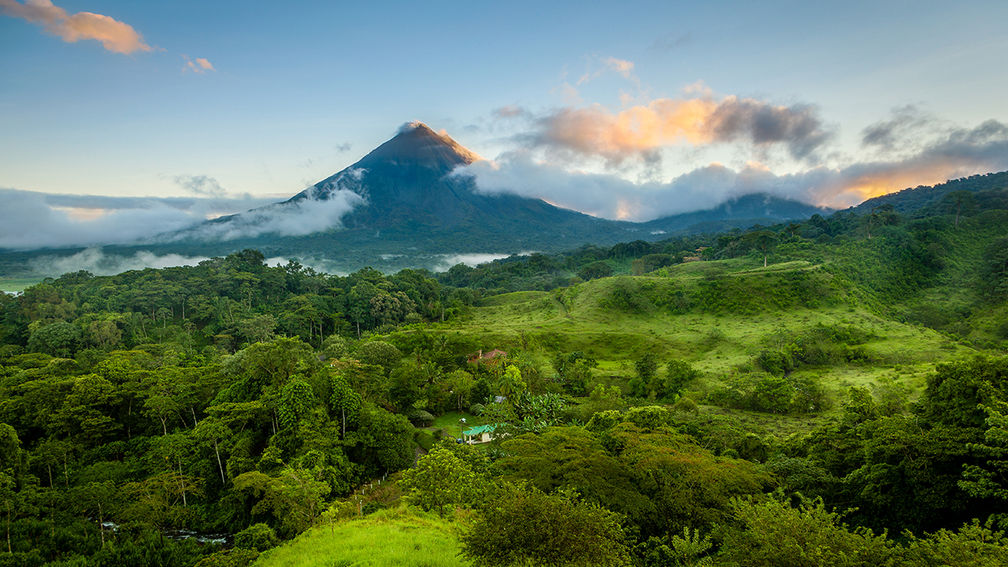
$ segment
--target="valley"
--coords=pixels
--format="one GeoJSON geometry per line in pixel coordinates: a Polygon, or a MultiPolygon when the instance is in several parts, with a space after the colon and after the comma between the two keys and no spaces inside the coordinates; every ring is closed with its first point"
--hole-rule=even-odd
{"type": "Polygon", "coordinates": [[[255,249],[202,261],[196,266],[135,270],[112,276],[68,272],[0,298],[0,417],[8,442],[5,501],[11,505],[12,558],[41,565],[70,560],[112,565],[138,553],[171,565],[479,564],[502,552],[535,564],[561,548],[586,564],[776,564],[779,538],[813,529],[824,566],[837,554],[855,554],[857,564],[929,565],[968,545],[970,561],[1000,561],[1008,548],[999,530],[1002,506],[997,434],[1007,381],[1003,253],[1008,209],[998,208],[1000,190],[985,183],[976,198],[990,204],[958,219],[934,204],[886,216],[845,212],[743,231],[587,246],[552,254],[533,253],[440,272],[360,270],[340,277],[292,262],[271,268],[255,249]],[[161,538],[165,529],[230,534],[224,545],[161,538]],[[484,529],[549,519],[551,527],[494,540],[484,529]],[[458,444],[465,430],[478,424],[492,427],[490,444],[458,444]],[[97,527],[108,518],[118,527],[112,534],[97,527]],[[883,533],[914,532],[898,539],[883,533]]]}

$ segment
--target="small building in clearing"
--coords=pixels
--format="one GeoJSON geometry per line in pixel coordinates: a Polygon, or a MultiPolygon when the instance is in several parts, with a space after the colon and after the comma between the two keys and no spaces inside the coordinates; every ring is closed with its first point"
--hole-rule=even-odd
{"type": "Polygon", "coordinates": [[[472,364],[482,364],[495,366],[506,359],[507,353],[504,351],[498,349],[494,349],[485,353],[481,350],[477,353],[472,354],[468,358],[468,362],[472,364]]]}
{"type": "Polygon", "coordinates": [[[476,426],[462,431],[463,441],[469,444],[476,444],[485,443],[493,440],[493,433],[497,426],[494,424],[488,424],[486,425],[476,426]]]}

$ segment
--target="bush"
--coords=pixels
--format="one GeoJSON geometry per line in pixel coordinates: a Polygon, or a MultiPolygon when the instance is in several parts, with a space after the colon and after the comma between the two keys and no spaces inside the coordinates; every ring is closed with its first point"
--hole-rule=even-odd
{"type": "Polygon", "coordinates": [[[552,565],[617,566],[630,564],[627,546],[627,535],[620,524],[619,516],[596,504],[577,501],[560,494],[546,494],[534,488],[505,486],[495,500],[461,537],[462,553],[479,565],[552,565]]]}
{"type": "Polygon", "coordinates": [[[744,500],[735,500],[732,505],[738,527],[722,529],[722,548],[718,557],[727,564],[743,566],[762,566],[795,565],[824,567],[837,565],[860,566],[884,565],[894,558],[894,547],[884,534],[876,535],[865,529],[850,529],[840,521],[840,515],[826,510],[820,500],[801,508],[793,508],[786,504],[773,500],[760,503],[744,500]]]}
{"type": "Polygon", "coordinates": [[[279,545],[280,541],[273,529],[265,523],[258,523],[250,526],[244,530],[234,535],[234,544],[236,548],[240,548],[256,550],[261,552],[279,545]]]}
{"type": "Polygon", "coordinates": [[[407,417],[412,424],[416,427],[429,427],[433,425],[435,417],[432,414],[424,410],[414,409],[407,414],[407,417]]]}
{"type": "Polygon", "coordinates": [[[821,385],[814,379],[802,376],[778,376],[760,373],[747,373],[733,376],[728,379],[725,387],[711,394],[711,402],[727,407],[777,414],[799,414],[812,413],[824,409],[826,404],[826,395],[821,385]]]}
{"type": "Polygon", "coordinates": [[[246,567],[252,564],[259,556],[259,552],[253,549],[240,548],[236,547],[231,549],[218,551],[202,559],[194,565],[197,567],[246,567]]]}
{"type": "Polygon", "coordinates": [[[579,270],[578,275],[581,279],[586,280],[612,276],[614,272],[612,267],[604,261],[596,261],[585,266],[579,270]]]}

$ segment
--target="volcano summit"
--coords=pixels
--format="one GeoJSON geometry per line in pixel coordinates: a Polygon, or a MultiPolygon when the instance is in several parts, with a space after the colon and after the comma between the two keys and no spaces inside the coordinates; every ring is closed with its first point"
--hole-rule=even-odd
{"type": "MultiPolygon", "coordinates": [[[[179,231],[157,235],[131,245],[105,246],[105,253],[128,254],[147,252],[195,257],[224,255],[247,248],[260,249],[267,257],[294,258],[329,271],[349,271],[369,265],[389,272],[406,267],[447,268],[458,255],[503,256],[533,250],[553,253],[587,244],[605,245],[638,239],[654,240],[678,233],[712,231],[806,217],[822,210],[813,206],[762,195],[740,197],[715,209],[662,218],[645,223],[607,220],[552,205],[543,200],[504,192],[485,193],[478,190],[476,178],[456,171],[482,158],[443,133],[436,132],[423,123],[411,122],[401,127],[396,135],[350,166],[297,193],[288,200],[207,221],[179,231]]],[[[61,256],[76,253],[79,249],[54,251],[61,256]]]]}

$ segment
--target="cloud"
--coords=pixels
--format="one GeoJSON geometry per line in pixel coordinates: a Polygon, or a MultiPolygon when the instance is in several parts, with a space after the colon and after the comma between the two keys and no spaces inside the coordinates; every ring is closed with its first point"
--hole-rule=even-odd
{"type": "Polygon", "coordinates": [[[146,251],[139,251],[131,255],[106,254],[100,247],[86,249],[69,256],[46,255],[33,258],[29,261],[32,273],[39,275],[55,277],[67,273],[85,270],[95,275],[114,275],[130,270],[138,270],[146,268],[160,268],[189,265],[193,266],[209,258],[203,257],[189,257],[176,254],[159,255],[146,251]]]}
{"type": "MultiPolygon", "coordinates": [[[[462,253],[458,254],[449,254],[435,255],[431,260],[429,267],[432,271],[439,272],[444,272],[458,264],[462,264],[472,267],[510,257],[512,254],[502,253],[462,253]]],[[[523,253],[519,255],[527,255],[531,253],[523,253]]]]}
{"type": "Polygon", "coordinates": [[[0,8],[8,15],[23,19],[29,22],[42,25],[47,32],[57,36],[67,42],[73,43],[82,40],[95,40],[101,42],[106,50],[117,53],[130,54],[139,51],[146,52],[152,50],[151,46],[147,45],[140,34],[131,26],[105,15],[88,12],[79,12],[69,15],[65,9],[53,5],[50,0],[26,0],[24,4],[14,0],[0,0],[0,8]]]}
{"type": "Polygon", "coordinates": [[[187,56],[183,55],[185,62],[183,69],[184,72],[189,71],[199,74],[203,74],[207,71],[216,71],[211,62],[204,58],[196,58],[194,61],[187,56]]]}
{"type": "Polygon", "coordinates": [[[711,133],[714,140],[722,142],[741,139],[748,140],[757,145],[763,145],[779,143],[785,144],[794,158],[806,158],[831,137],[831,133],[824,129],[815,107],[809,105],[775,106],[758,100],[728,97],[719,104],[704,125],[711,133]]]}
{"type": "Polygon", "coordinates": [[[608,72],[613,72],[623,77],[623,78],[637,82],[633,72],[635,66],[633,62],[626,60],[610,56],[605,58],[598,58],[594,65],[595,70],[590,70],[580,77],[575,85],[580,86],[597,78],[608,72]]]}
{"type": "Polygon", "coordinates": [[[606,218],[644,221],[673,214],[712,208],[730,199],[752,193],[765,193],[817,205],[839,208],[851,206],[871,197],[922,184],[932,184],[972,174],[1008,169],[1008,124],[990,120],[972,128],[955,128],[924,143],[918,151],[900,159],[856,163],[834,168],[820,166],[790,174],[776,174],[761,164],[752,162],[736,170],[713,163],[663,182],[634,182],[616,174],[572,172],[555,161],[538,161],[530,151],[510,152],[493,161],[476,162],[456,170],[457,174],[474,176],[479,191],[486,193],[510,193],[539,198],[559,206],[606,218]]]}
{"type": "Polygon", "coordinates": [[[308,198],[272,204],[219,219],[182,232],[165,236],[170,240],[194,239],[213,240],[231,240],[241,238],[250,238],[266,234],[272,234],[284,236],[298,236],[342,228],[342,217],[365,201],[362,196],[350,190],[338,189],[328,193],[328,199],[308,198]]]}
{"type": "Polygon", "coordinates": [[[898,141],[903,141],[910,135],[926,129],[934,123],[934,118],[925,114],[912,104],[897,108],[892,111],[892,118],[870,125],[862,130],[862,145],[868,147],[876,147],[887,150],[892,150],[898,141]]]}
{"type": "Polygon", "coordinates": [[[195,195],[213,197],[218,198],[226,196],[227,192],[214,177],[203,175],[180,175],[173,178],[175,183],[195,195]]]}
{"type": "Polygon", "coordinates": [[[530,115],[529,111],[522,107],[517,105],[507,105],[494,109],[491,113],[493,117],[501,119],[523,118],[531,116],[530,115]]]}
{"type": "Polygon", "coordinates": [[[662,98],[614,112],[600,105],[578,108],[566,107],[540,117],[535,122],[535,130],[525,138],[536,146],[588,156],[602,157],[612,165],[633,157],[642,158],[646,161],[656,161],[660,150],[668,146],[685,143],[693,146],[740,141],[750,143],[763,150],[777,144],[785,146],[794,158],[808,158],[831,137],[831,132],[824,127],[815,107],[810,105],[775,106],[767,102],[730,96],[718,101],[710,97],[683,99],[662,98]]]}
{"type": "Polygon", "coordinates": [[[634,63],[628,60],[623,60],[613,57],[607,57],[603,62],[607,68],[616,72],[625,78],[629,78],[634,68],[634,63]]]}
{"type": "Polygon", "coordinates": [[[0,188],[0,200],[4,205],[0,210],[0,248],[27,249],[50,247],[72,247],[105,244],[128,243],[163,232],[174,231],[217,216],[264,205],[274,199],[249,197],[178,198],[119,197],[51,194],[0,188]]]}
{"type": "Polygon", "coordinates": [[[687,45],[693,41],[692,33],[675,34],[669,34],[656,40],[650,45],[650,49],[658,51],[671,51],[687,45]]]}

